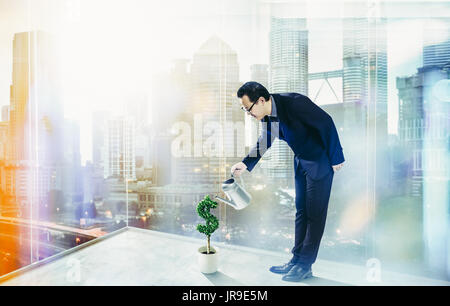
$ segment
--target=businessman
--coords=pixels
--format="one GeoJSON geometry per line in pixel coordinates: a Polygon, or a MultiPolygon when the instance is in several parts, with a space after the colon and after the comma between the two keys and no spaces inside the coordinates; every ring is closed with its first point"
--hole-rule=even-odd
{"type": "Polygon", "coordinates": [[[286,274],[281,278],[286,281],[299,281],[313,276],[311,268],[316,259],[325,225],[329,200],[334,173],[342,167],[345,160],[334,122],[330,116],[307,97],[297,93],[270,94],[265,87],[256,82],[247,82],[238,90],[237,95],[241,102],[241,107],[246,113],[263,122],[263,130],[255,146],[243,160],[230,168],[234,176],[240,176],[244,170],[251,171],[276,138],[286,141],[294,153],[295,187],[296,196],[295,201],[296,206],[295,227],[295,242],[292,251],[293,257],[289,262],[279,266],[272,266],[269,271],[280,274],[286,274]]]}

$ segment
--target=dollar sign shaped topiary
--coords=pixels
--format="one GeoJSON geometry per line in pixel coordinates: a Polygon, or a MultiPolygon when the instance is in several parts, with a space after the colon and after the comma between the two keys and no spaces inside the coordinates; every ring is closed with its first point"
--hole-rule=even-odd
{"type": "Polygon", "coordinates": [[[197,212],[200,217],[206,220],[206,225],[198,224],[196,229],[201,233],[207,235],[207,254],[211,253],[210,252],[210,237],[213,232],[218,228],[219,224],[218,218],[210,213],[210,209],[218,207],[218,203],[210,199],[209,195],[206,195],[204,199],[198,203],[197,208],[197,212]]]}

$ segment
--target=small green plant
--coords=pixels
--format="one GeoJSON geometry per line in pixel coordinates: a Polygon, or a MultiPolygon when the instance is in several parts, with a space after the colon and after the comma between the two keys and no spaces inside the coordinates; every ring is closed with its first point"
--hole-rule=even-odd
{"type": "Polygon", "coordinates": [[[210,213],[210,209],[216,208],[219,204],[211,199],[207,194],[204,199],[198,203],[197,208],[197,212],[200,217],[206,220],[206,225],[198,224],[196,229],[201,233],[205,234],[207,237],[207,254],[211,253],[210,252],[210,237],[213,232],[219,227],[219,222],[216,216],[215,216],[210,213]]]}

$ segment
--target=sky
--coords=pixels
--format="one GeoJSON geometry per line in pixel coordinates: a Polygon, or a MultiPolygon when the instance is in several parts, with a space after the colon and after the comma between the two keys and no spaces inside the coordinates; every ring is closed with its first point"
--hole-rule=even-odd
{"type": "MultiPolygon", "coordinates": [[[[247,1],[227,0],[168,1],[120,0],[0,0],[0,106],[9,104],[9,86],[11,82],[12,41],[14,33],[38,29],[53,33],[61,50],[61,63],[65,117],[80,121],[83,160],[90,159],[91,142],[90,127],[90,115],[92,111],[108,108],[120,114],[127,103],[143,93],[151,95],[152,78],[159,73],[169,71],[172,59],[183,58],[192,59],[194,52],[212,35],[218,35],[237,52],[240,69],[240,80],[244,82],[250,79],[250,65],[257,63],[268,64],[270,16],[287,17],[307,17],[309,36],[309,72],[342,69],[341,17],[367,13],[367,1],[352,1],[350,9],[344,9],[341,1],[273,1],[251,0],[247,1]]],[[[415,1],[395,1],[387,13],[392,17],[409,17],[400,19],[394,18],[388,24],[388,91],[389,133],[396,133],[398,112],[395,77],[414,74],[421,63],[422,36],[421,31],[425,17],[450,16],[450,4],[440,1],[433,1],[437,5],[415,1]]],[[[320,105],[334,99],[330,90],[325,89],[316,103],[320,105]]],[[[314,97],[320,82],[310,82],[310,98],[314,97]]],[[[333,86],[341,87],[341,80],[333,80],[333,86]]]]}

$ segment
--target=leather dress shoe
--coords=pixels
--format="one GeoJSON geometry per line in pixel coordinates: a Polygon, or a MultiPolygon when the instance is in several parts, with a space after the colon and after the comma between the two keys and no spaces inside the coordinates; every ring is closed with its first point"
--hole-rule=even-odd
{"type": "Polygon", "coordinates": [[[282,277],[282,280],[286,281],[297,282],[312,277],[312,272],[310,266],[309,268],[305,268],[305,267],[298,264],[295,264],[290,270],[287,274],[282,277]]]}
{"type": "Polygon", "coordinates": [[[284,274],[288,273],[291,269],[293,267],[297,264],[296,263],[292,258],[288,263],[278,266],[272,266],[269,270],[274,273],[280,274],[284,274]]]}

